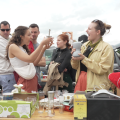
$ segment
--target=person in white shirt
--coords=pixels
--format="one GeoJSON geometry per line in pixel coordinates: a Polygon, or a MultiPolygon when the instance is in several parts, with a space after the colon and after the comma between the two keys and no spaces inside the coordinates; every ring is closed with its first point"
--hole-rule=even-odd
{"type": "Polygon", "coordinates": [[[6,50],[7,44],[8,46],[10,32],[11,28],[10,30],[10,24],[6,21],[2,21],[0,24],[0,84],[2,87],[3,93],[11,92],[14,88],[13,85],[16,83],[15,80],[13,72],[14,71],[10,63],[6,58],[7,51],[6,50]]]}

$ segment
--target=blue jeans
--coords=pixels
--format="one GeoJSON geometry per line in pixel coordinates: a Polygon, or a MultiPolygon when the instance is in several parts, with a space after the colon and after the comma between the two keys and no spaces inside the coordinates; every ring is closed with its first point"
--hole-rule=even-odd
{"type": "Polygon", "coordinates": [[[15,84],[16,84],[15,77],[14,79],[14,74],[8,74],[6,75],[0,75],[0,84],[2,87],[3,93],[8,93],[12,91],[14,89],[16,89],[12,86],[15,84]]]}

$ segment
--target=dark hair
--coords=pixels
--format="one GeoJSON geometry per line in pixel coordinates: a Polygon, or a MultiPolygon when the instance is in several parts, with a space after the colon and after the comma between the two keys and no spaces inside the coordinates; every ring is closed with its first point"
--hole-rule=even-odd
{"type": "Polygon", "coordinates": [[[5,27],[8,23],[10,29],[10,25],[7,21],[3,21],[0,23],[0,27],[1,29],[1,25],[2,23],[5,27]]]}
{"type": "MultiPolygon", "coordinates": [[[[16,44],[17,46],[21,45],[21,43],[22,41],[20,36],[23,36],[27,33],[25,32],[30,28],[23,26],[19,26],[15,29],[14,33],[13,33],[11,38],[6,49],[7,49],[7,59],[10,59],[8,58],[8,54],[9,46],[12,44],[16,44]]],[[[30,52],[27,46],[28,45],[23,45],[23,47],[26,51],[29,55],[30,53],[30,52]]]]}
{"type": "Polygon", "coordinates": [[[63,41],[67,41],[66,45],[68,49],[69,48],[71,47],[71,44],[69,44],[69,36],[65,34],[62,34],[58,35],[59,38],[60,36],[63,41]]]}
{"type": "Polygon", "coordinates": [[[104,23],[100,20],[95,19],[95,20],[92,21],[92,23],[96,23],[97,24],[95,28],[96,30],[100,30],[101,31],[100,35],[103,36],[106,32],[106,30],[109,30],[110,32],[111,25],[109,25],[105,23],[104,23]]]}
{"type": "Polygon", "coordinates": [[[84,41],[81,43],[84,43],[88,41],[88,36],[86,35],[81,35],[78,39],[79,43],[80,41],[84,41]]]}
{"type": "Polygon", "coordinates": [[[29,27],[33,28],[37,27],[39,31],[39,26],[36,24],[32,24],[28,27],[31,28],[29,27]]]}

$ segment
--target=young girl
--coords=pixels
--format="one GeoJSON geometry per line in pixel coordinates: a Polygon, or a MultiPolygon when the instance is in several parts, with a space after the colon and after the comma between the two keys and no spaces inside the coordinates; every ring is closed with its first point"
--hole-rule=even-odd
{"type": "Polygon", "coordinates": [[[33,91],[37,91],[37,84],[38,84],[37,80],[36,71],[34,65],[35,64],[39,62],[45,50],[49,48],[52,44],[53,42],[53,38],[44,38],[39,46],[34,52],[29,55],[29,49],[27,47],[30,41],[31,37],[31,35],[28,27],[22,26],[18,26],[15,30],[13,35],[9,42],[8,46],[7,47],[8,55],[7,53],[7,58],[9,59],[12,66],[19,76],[19,78],[17,84],[23,84],[23,85],[22,89],[30,93],[33,91]]]}

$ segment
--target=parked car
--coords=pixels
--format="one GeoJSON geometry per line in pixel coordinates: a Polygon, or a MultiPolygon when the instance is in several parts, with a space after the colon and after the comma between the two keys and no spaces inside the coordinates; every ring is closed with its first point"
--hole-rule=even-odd
{"type": "Polygon", "coordinates": [[[46,66],[44,67],[40,67],[40,71],[42,71],[44,75],[47,75],[47,69],[48,65],[51,61],[52,56],[54,48],[55,49],[57,48],[54,46],[52,46],[48,49],[46,49],[45,54],[46,62],[46,66]]]}
{"type": "Polygon", "coordinates": [[[116,72],[120,72],[120,44],[115,44],[117,45],[112,45],[114,52],[114,66],[113,71],[116,72]]]}

